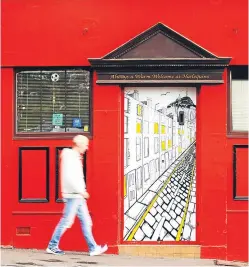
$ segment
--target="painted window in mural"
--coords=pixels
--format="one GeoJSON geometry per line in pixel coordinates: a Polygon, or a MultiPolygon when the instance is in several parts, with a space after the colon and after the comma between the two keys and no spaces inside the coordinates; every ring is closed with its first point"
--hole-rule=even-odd
{"type": "Polygon", "coordinates": [[[158,137],[154,137],[154,152],[156,155],[159,151],[159,138],[158,137]]]}
{"type": "Polygon", "coordinates": [[[140,190],[142,187],[142,168],[140,167],[136,170],[137,184],[137,190],[140,190]]]}
{"type": "Polygon", "coordinates": [[[126,133],[128,133],[128,121],[129,119],[126,115],[125,118],[124,131],[126,133]]]}
{"type": "Polygon", "coordinates": [[[130,106],[129,99],[125,97],[124,104],[124,111],[128,113],[130,113],[130,106]]]}
{"type": "Polygon", "coordinates": [[[157,157],[156,162],[156,172],[159,172],[159,159],[157,157]]]}
{"type": "Polygon", "coordinates": [[[124,240],[129,241],[196,241],[196,182],[195,161],[196,145],[195,141],[196,133],[196,88],[172,88],[168,87],[154,88],[130,88],[125,88],[125,115],[129,119],[125,118],[124,151],[125,155],[124,174],[125,178],[124,219],[124,240]]]}
{"type": "Polygon", "coordinates": [[[149,156],[149,139],[150,138],[146,137],[144,139],[144,156],[145,158],[149,156]]]}
{"type": "Polygon", "coordinates": [[[131,205],[135,203],[136,199],[136,193],[135,176],[135,171],[131,171],[128,175],[128,197],[129,201],[131,204],[131,205]]]}
{"type": "Polygon", "coordinates": [[[129,150],[129,139],[127,138],[125,138],[124,143],[124,149],[125,153],[124,158],[124,166],[127,167],[129,166],[129,157],[130,159],[129,150]]]}
{"type": "Polygon", "coordinates": [[[136,137],[136,159],[137,161],[141,160],[141,137],[136,137]]]}
{"type": "Polygon", "coordinates": [[[149,175],[149,168],[148,164],[145,164],[144,167],[144,180],[145,182],[149,180],[150,176],[149,175]]]}

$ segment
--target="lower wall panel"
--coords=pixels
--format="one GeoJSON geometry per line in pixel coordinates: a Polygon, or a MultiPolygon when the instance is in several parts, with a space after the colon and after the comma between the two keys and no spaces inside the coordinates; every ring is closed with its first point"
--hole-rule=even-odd
{"type": "Polygon", "coordinates": [[[236,212],[228,213],[228,232],[227,251],[227,259],[230,260],[248,261],[248,211],[243,211],[245,212],[236,212]]]}
{"type": "MultiPolygon", "coordinates": [[[[179,258],[197,258],[216,259],[233,260],[248,261],[247,243],[248,229],[248,215],[247,211],[242,213],[232,213],[228,214],[228,223],[232,226],[228,228],[228,241],[227,246],[211,246],[185,245],[126,245],[108,244],[109,247],[108,254],[118,254],[130,256],[170,257],[179,258]],[[233,226],[239,221],[238,227],[233,226]],[[239,214],[240,219],[237,218],[239,214]]],[[[60,214],[56,215],[33,214],[31,215],[13,215],[13,224],[12,228],[13,238],[13,246],[17,248],[30,248],[43,249],[45,250],[52,235],[55,227],[59,220],[61,215],[60,214]]],[[[66,231],[61,240],[60,245],[61,249],[65,250],[86,252],[88,251],[86,243],[82,234],[80,224],[77,217],[75,223],[71,228],[66,231]]]]}
{"type": "Polygon", "coordinates": [[[226,256],[227,250],[226,246],[202,246],[201,249],[201,258],[206,259],[215,259],[226,260],[226,256]]]}
{"type": "MultiPolygon", "coordinates": [[[[14,223],[12,228],[13,238],[13,247],[18,248],[33,248],[45,250],[50,240],[57,223],[59,222],[61,215],[43,215],[45,214],[37,215],[39,214],[33,215],[14,215],[13,218],[14,223]],[[30,232],[30,235],[25,233],[30,232]]],[[[77,251],[88,252],[88,248],[82,233],[80,223],[77,217],[74,224],[71,228],[67,230],[61,239],[60,246],[61,249],[71,251],[77,251]]],[[[109,247],[108,252],[110,254],[118,254],[118,248],[116,244],[108,244],[109,247]]],[[[98,242],[97,237],[95,242],[98,242]]],[[[94,227],[93,230],[94,233],[94,227]]]]}

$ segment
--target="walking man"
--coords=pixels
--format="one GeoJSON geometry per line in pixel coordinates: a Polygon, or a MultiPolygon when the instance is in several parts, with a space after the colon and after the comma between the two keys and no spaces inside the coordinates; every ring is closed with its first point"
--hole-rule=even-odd
{"type": "Polygon", "coordinates": [[[82,135],[78,135],[73,138],[72,149],[65,148],[61,153],[61,183],[62,195],[65,201],[63,215],[55,229],[51,239],[46,250],[48,253],[60,255],[66,254],[61,250],[59,248],[59,242],[61,237],[68,228],[71,228],[77,215],[80,221],[83,234],[86,240],[88,247],[90,256],[100,255],[108,249],[107,245],[103,246],[97,245],[92,234],[92,221],[88,209],[87,203],[86,201],[89,197],[84,180],[83,170],[81,156],[88,148],[89,141],[88,138],[82,135]]]}

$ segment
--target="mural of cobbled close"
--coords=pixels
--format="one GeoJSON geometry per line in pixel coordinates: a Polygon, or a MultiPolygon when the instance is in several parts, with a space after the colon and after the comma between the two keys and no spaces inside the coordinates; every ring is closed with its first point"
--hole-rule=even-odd
{"type": "Polygon", "coordinates": [[[125,88],[124,117],[124,222],[124,240],[129,241],[196,241],[196,236],[196,144],[195,140],[196,134],[196,88],[157,87],[157,88],[130,88],[125,88]]]}

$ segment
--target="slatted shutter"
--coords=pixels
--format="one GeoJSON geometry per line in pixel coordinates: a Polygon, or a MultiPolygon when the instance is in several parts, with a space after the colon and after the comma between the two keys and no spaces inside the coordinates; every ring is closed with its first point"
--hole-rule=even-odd
{"type": "Polygon", "coordinates": [[[241,132],[246,131],[248,131],[248,113],[249,103],[248,99],[249,95],[248,90],[249,90],[248,85],[248,80],[232,80],[232,93],[231,97],[232,103],[232,130],[235,131],[241,132]]]}

